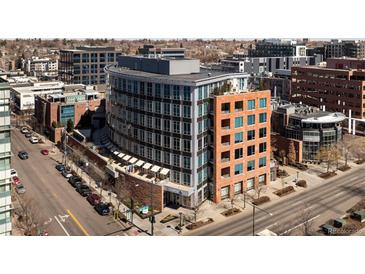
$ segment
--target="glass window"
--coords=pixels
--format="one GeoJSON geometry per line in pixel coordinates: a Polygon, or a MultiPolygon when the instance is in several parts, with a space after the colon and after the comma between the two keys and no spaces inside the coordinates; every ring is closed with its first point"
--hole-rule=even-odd
{"type": "Polygon", "coordinates": [[[260,143],[259,146],[259,152],[261,153],[266,151],[267,149],[266,142],[264,143],[260,143]]]}
{"type": "Polygon", "coordinates": [[[260,98],[259,101],[259,107],[262,108],[266,108],[267,106],[267,99],[265,98],[260,98]]]}
{"type": "Polygon", "coordinates": [[[238,128],[243,126],[243,117],[236,117],[235,120],[235,128],[238,128]]]}
{"type": "Polygon", "coordinates": [[[174,85],[173,88],[173,99],[178,100],[180,99],[179,96],[180,98],[179,94],[180,96],[179,91],[179,87],[178,85],[174,85]]]}
{"type": "Polygon", "coordinates": [[[248,100],[248,110],[254,110],[255,108],[255,100],[254,99],[252,100],[248,100]]]}
{"type": "Polygon", "coordinates": [[[235,133],[235,143],[239,143],[243,142],[243,132],[238,132],[240,133],[235,133]]]}
{"type": "Polygon", "coordinates": [[[185,106],[184,104],[183,109],[183,117],[186,118],[190,118],[191,116],[191,107],[189,106],[185,106]]]}
{"type": "Polygon", "coordinates": [[[155,97],[160,98],[161,96],[161,85],[159,84],[155,84],[155,97]]]}
{"type": "Polygon", "coordinates": [[[250,160],[249,162],[248,160],[247,167],[247,171],[251,171],[255,169],[255,160],[250,160]]]}
{"type": "Polygon", "coordinates": [[[243,165],[241,162],[240,164],[236,164],[235,166],[234,173],[236,175],[243,173],[243,165]]]}
{"type": "Polygon", "coordinates": [[[266,128],[260,128],[259,131],[259,138],[263,138],[266,137],[266,128]]]}
{"type": "Polygon", "coordinates": [[[190,101],[191,100],[191,96],[190,93],[191,95],[190,87],[188,86],[184,86],[184,93],[183,97],[184,95],[183,99],[186,101],[190,101]]]}
{"type": "Polygon", "coordinates": [[[266,157],[261,157],[263,158],[259,158],[259,166],[260,168],[266,166],[266,157]]]}
{"type": "Polygon", "coordinates": [[[254,140],[255,138],[255,130],[249,130],[247,133],[247,140],[254,140]]]}
{"type": "Polygon", "coordinates": [[[236,112],[244,110],[243,109],[243,101],[236,101],[235,104],[235,110],[236,112]]]}
{"type": "Polygon", "coordinates": [[[234,192],[235,194],[239,194],[242,193],[242,189],[243,181],[238,181],[240,182],[236,182],[234,185],[234,192]]]}
{"type": "Polygon", "coordinates": [[[247,149],[247,156],[250,156],[255,154],[255,145],[250,145],[252,146],[248,146],[247,149]]]}
{"type": "Polygon", "coordinates": [[[168,85],[164,85],[164,98],[170,98],[170,86],[168,85]]]}
{"type": "Polygon", "coordinates": [[[255,115],[249,115],[247,116],[248,124],[249,125],[254,125],[255,123],[255,115]]]}
{"type": "Polygon", "coordinates": [[[170,104],[168,103],[164,103],[164,114],[166,115],[170,115],[170,104]]]}
{"type": "Polygon", "coordinates": [[[239,148],[235,149],[235,159],[239,159],[243,157],[243,148],[239,148]]]}
{"type": "Polygon", "coordinates": [[[259,116],[259,122],[261,123],[265,123],[267,120],[267,113],[260,113],[259,116]]]}

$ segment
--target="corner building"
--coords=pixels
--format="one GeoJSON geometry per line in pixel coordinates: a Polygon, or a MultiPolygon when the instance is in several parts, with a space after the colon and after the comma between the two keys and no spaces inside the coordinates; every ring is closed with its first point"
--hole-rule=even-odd
{"type": "MultiPolygon", "coordinates": [[[[164,185],[164,205],[173,204],[188,207],[194,207],[206,199],[211,199],[218,202],[227,196],[215,193],[220,192],[222,187],[234,188],[233,180],[225,181],[221,178],[216,179],[217,168],[215,164],[219,161],[216,155],[221,155],[221,133],[217,127],[221,114],[219,105],[224,98],[237,98],[227,96],[234,93],[242,101],[246,100],[245,94],[251,94],[247,90],[248,75],[244,73],[230,73],[200,69],[200,64],[199,60],[181,58],[177,59],[143,57],[139,56],[119,56],[117,65],[109,65],[106,69],[110,89],[106,97],[106,110],[109,140],[123,152],[144,161],[161,167],[169,182],[164,185]]],[[[264,94],[260,92],[252,92],[252,96],[264,94]]],[[[247,182],[242,182],[241,192],[246,186],[247,182]]],[[[239,145],[234,144],[232,135],[232,148],[239,145]]],[[[271,135],[267,126],[267,136],[271,135]]],[[[264,95],[270,96],[268,90],[264,95]]],[[[268,157],[266,165],[270,166],[268,157]]],[[[232,119],[232,134],[234,123],[232,119]]],[[[233,176],[234,166],[231,166],[233,176]]],[[[247,104],[247,101],[241,103],[247,104]]]]}

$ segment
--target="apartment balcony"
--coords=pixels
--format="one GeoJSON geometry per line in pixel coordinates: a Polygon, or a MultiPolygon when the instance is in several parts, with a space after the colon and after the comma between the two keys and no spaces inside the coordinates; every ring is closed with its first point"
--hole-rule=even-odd
{"type": "Polygon", "coordinates": [[[221,161],[223,163],[229,162],[230,160],[230,158],[222,158],[221,161]]]}

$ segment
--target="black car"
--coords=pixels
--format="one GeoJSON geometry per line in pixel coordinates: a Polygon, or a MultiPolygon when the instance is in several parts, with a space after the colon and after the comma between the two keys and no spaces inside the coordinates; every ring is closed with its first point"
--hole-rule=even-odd
{"type": "Polygon", "coordinates": [[[66,167],[62,164],[59,164],[54,167],[60,172],[62,172],[65,168],[66,167]]]}
{"type": "Polygon", "coordinates": [[[25,151],[20,151],[18,154],[19,158],[22,158],[20,159],[25,160],[29,158],[29,156],[27,152],[25,151]]]}
{"type": "Polygon", "coordinates": [[[92,193],[91,189],[89,188],[90,187],[84,184],[80,184],[76,187],[76,191],[80,193],[83,197],[85,197],[92,193]]]}
{"type": "Polygon", "coordinates": [[[94,208],[99,214],[103,216],[105,215],[109,215],[110,212],[109,205],[105,203],[100,203],[96,205],[95,204],[94,208]]]}
{"type": "Polygon", "coordinates": [[[75,187],[79,184],[81,184],[81,180],[82,181],[80,177],[76,176],[71,176],[68,180],[70,184],[74,187],[75,187]]]}
{"type": "Polygon", "coordinates": [[[27,132],[25,135],[26,138],[28,138],[32,137],[32,132],[27,132]]]}

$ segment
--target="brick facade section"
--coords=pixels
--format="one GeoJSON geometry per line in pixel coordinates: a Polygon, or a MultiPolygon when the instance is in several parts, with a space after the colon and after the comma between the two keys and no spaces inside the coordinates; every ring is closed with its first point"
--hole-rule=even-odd
{"type": "Polygon", "coordinates": [[[264,91],[255,91],[243,93],[239,93],[217,96],[214,99],[214,166],[213,170],[214,176],[214,202],[217,203],[221,201],[221,188],[229,186],[229,193],[230,198],[234,197],[234,185],[236,182],[243,181],[242,188],[243,190],[247,189],[247,180],[254,177],[255,187],[259,184],[258,176],[266,174],[266,185],[270,179],[270,90],[264,91]],[[235,164],[243,163],[243,174],[234,175],[235,164]],[[235,117],[243,116],[243,127],[235,128],[235,117]],[[243,142],[235,144],[234,136],[239,132],[243,132],[243,142]],[[243,148],[243,157],[239,159],[235,160],[235,149],[243,148]],[[247,157],[247,147],[255,144],[255,154],[247,157]],[[249,160],[255,160],[255,169],[251,171],[247,171],[247,164],[249,160]],[[247,116],[255,113],[255,125],[248,125],[247,116]],[[224,179],[220,174],[223,168],[230,168],[229,177],[224,179]],[[230,129],[223,129],[221,121],[225,119],[230,119],[230,129]],[[267,113],[267,121],[264,123],[259,123],[259,113],[267,113]],[[255,139],[247,141],[247,132],[250,130],[255,130],[255,139]],[[223,103],[230,103],[230,107],[229,112],[225,113],[220,110],[223,103]],[[243,101],[243,111],[235,111],[235,102],[243,101]],[[248,110],[248,100],[255,99],[255,110],[248,110]],[[259,158],[266,156],[266,166],[259,169],[259,158]],[[265,138],[259,138],[259,128],[266,128],[267,133],[265,138]],[[267,151],[259,154],[259,143],[266,143],[267,151]],[[259,98],[266,98],[266,108],[259,108],[259,98]],[[222,140],[222,136],[229,136],[230,138],[230,145],[223,145],[222,140]],[[230,160],[222,162],[221,157],[224,152],[229,154],[230,160]]]}
{"type": "Polygon", "coordinates": [[[271,144],[274,151],[274,153],[278,158],[282,157],[282,152],[286,158],[288,158],[290,143],[294,143],[295,153],[295,159],[291,159],[296,161],[297,162],[302,163],[303,159],[302,154],[303,156],[303,143],[301,140],[297,140],[289,138],[287,138],[275,133],[271,134],[271,144]]]}

